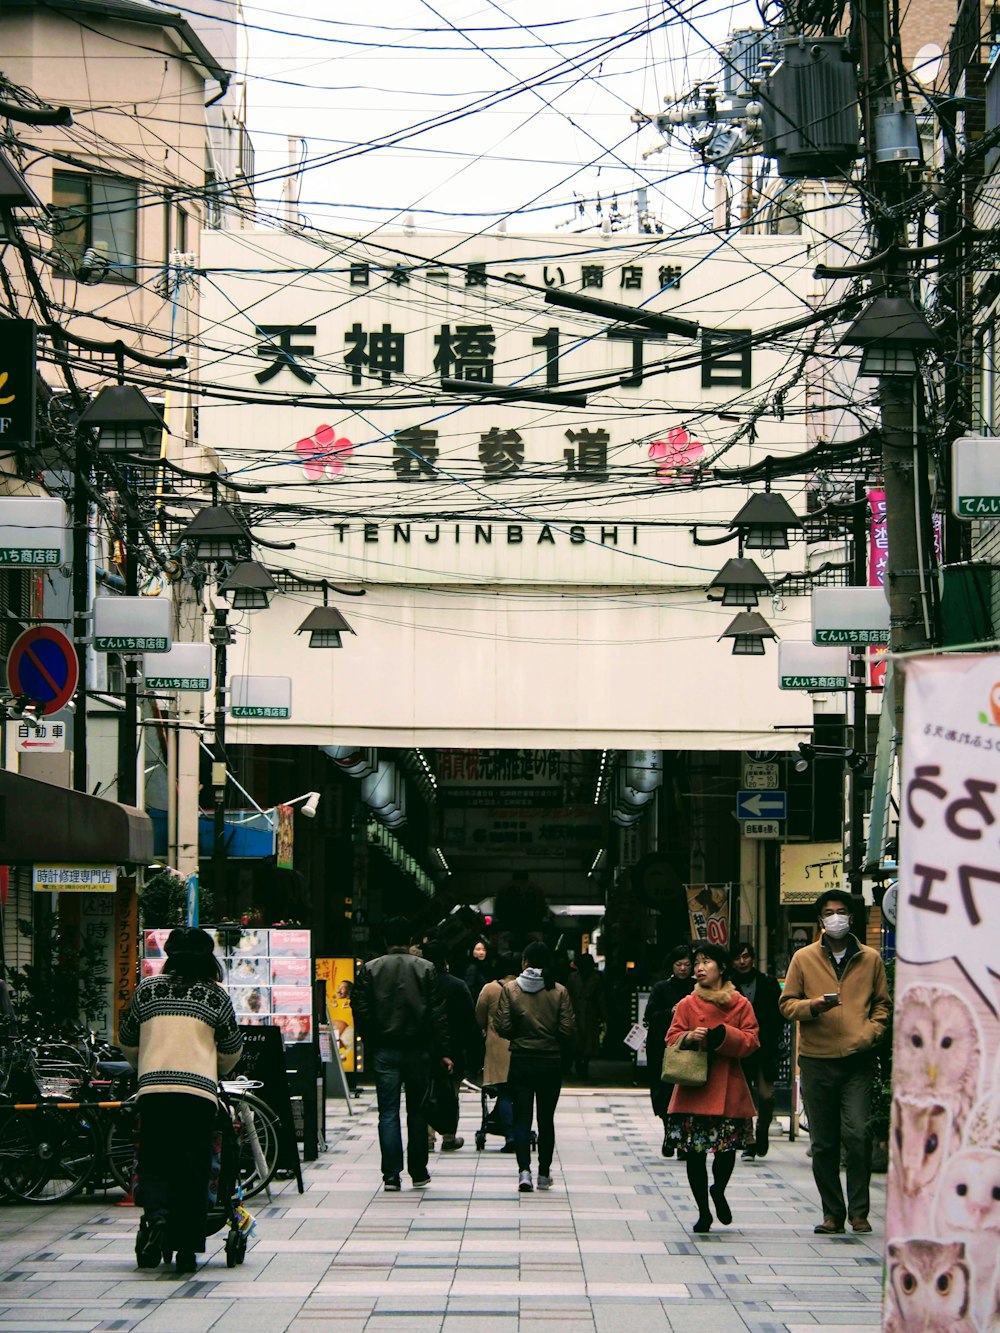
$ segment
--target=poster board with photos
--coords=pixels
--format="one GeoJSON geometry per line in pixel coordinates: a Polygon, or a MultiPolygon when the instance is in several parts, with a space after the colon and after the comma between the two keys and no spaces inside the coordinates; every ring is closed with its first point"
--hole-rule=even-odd
{"type": "MultiPolygon", "coordinates": [[[[274,1026],[280,1031],[285,1045],[313,1042],[314,1037],[312,986],[311,933],[308,929],[234,926],[203,926],[213,939],[215,951],[223,970],[223,979],[232,1000],[238,1023],[242,1026],[274,1026]]],[[[171,928],[144,930],[143,936],[142,976],[152,976],[161,973],[165,960],[164,945],[171,928]]]]}

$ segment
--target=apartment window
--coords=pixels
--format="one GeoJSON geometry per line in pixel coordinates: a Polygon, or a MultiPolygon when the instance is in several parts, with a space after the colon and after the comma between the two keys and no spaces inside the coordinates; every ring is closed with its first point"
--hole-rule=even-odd
{"type": "Polygon", "coordinates": [[[54,248],[65,266],[74,268],[88,248],[108,259],[109,274],[131,279],[135,279],[137,219],[137,187],[135,182],[119,177],[56,170],[53,175],[53,208],[58,229],[54,239],[54,248]]]}

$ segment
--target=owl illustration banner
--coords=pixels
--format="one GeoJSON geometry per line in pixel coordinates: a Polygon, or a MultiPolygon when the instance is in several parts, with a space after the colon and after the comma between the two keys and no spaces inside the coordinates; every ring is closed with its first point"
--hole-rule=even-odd
{"type": "Polygon", "coordinates": [[[903,753],[889,1184],[886,1228],[884,1329],[897,1333],[913,1329],[980,1333],[1000,1327],[1000,806],[1000,654],[921,658],[906,662],[906,711],[903,753]]]}

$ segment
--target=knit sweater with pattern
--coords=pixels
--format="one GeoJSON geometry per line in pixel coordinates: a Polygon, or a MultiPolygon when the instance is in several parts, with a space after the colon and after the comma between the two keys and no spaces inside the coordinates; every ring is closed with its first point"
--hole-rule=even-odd
{"type": "Polygon", "coordinates": [[[127,1059],[139,1070],[138,1095],[162,1092],[181,1092],[215,1100],[217,1081],[236,1066],[242,1051],[242,1041],[230,997],[220,984],[209,981],[187,983],[162,975],[140,981],[120,1026],[120,1042],[127,1059]]]}

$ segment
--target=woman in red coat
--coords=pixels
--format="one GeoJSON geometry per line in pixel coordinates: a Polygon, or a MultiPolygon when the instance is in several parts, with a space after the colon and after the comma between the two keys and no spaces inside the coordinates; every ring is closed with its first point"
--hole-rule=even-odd
{"type": "Polygon", "coordinates": [[[694,947],[695,990],[677,1003],[665,1043],[709,1050],[709,1072],[706,1084],[699,1087],[676,1086],[669,1105],[669,1134],[687,1155],[686,1166],[689,1185],[700,1212],[692,1230],[706,1233],[713,1223],[708,1201],[710,1194],[719,1221],[728,1225],[733,1219],[725,1194],[735,1163],[736,1151],[746,1142],[755,1107],[739,1061],[759,1048],[758,1025],[751,1005],[728,979],[730,960],[724,948],[701,940],[694,947]],[[710,1148],[714,1154],[712,1187],[708,1186],[707,1153],[710,1148]]]}

